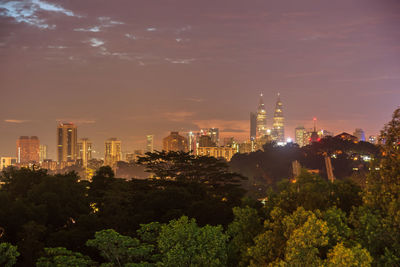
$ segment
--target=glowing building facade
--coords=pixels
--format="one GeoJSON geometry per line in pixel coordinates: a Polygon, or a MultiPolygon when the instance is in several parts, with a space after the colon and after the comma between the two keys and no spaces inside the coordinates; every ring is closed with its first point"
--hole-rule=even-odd
{"type": "Polygon", "coordinates": [[[309,144],[309,137],[308,133],[304,127],[302,126],[300,126],[295,128],[295,143],[299,145],[301,147],[305,146],[309,144]]]}
{"type": "Polygon", "coordinates": [[[105,141],[105,146],[104,165],[112,166],[111,167],[115,165],[117,161],[121,161],[122,156],[121,147],[121,141],[116,138],[110,138],[105,141]]]}
{"type": "Polygon", "coordinates": [[[92,159],[92,142],[87,138],[83,138],[79,140],[78,145],[78,152],[79,150],[78,159],[80,159],[82,162],[82,166],[87,167],[87,165],[88,161],[92,159]]]}
{"type": "Polygon", "coordinates": [[[280,99],[280,95],[278,93],[278,99],[276,103],[275,110],[274,109],[273,125],[271,134],[272,136],[272,140],[277,142],[281,142],[281,143],[285,142],[284,125],[283,106],[283,105],[280,99]]]}
{"type": "Polygon", "coordinates": [[[147,135],[146,138],[146,152],[150,152],[153,153],[154,151],[154,135],[147,135]]]}
{"type": "Polygon", "coordinates": [[[71,161],[75,161],[78,155],[77,140],[77,127],[72,123],[59,123],[57,127],[57,158],[59,163],[64,162],[71,161]]]}
{"type": "Polygon", "coordinates": [[[256,118],[256,137],[262,137],[265,135],[267,135],[267,116],[265,107],[263,99],[263,95],[261,92],[260,96],[258,108],[256,118]]]}
{"type": "Polygon", "coordinates": [[[39,145],[39,162],[44,162],[45,159],[47,159],[47,149],[48,149],[47,145],[39,145]]]}
{"type": "Polygon", "coordinates": [[[179,136],[179,132],[171,132],[171,134],[163,139],[163,150],[168,151],[179,151],[188,152],[188,142],[186,138],[180,135],[179,136]]]}
{"type": "Polygon", "coordinates": [[[40,144],[39,140],[37,136],[20,136],[18,140],[17,138],[16,145],[16,149],[17,163],[38,163],[39,161],[39,152],[40,152],[39,148],[40,144]]]}

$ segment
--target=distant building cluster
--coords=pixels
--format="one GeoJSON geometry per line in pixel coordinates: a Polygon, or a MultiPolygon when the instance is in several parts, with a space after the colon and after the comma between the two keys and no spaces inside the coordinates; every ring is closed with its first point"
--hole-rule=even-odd
{"type": "MultiPolygon", "coordinates": [[[[334,136],[332,132],[317,129],[317,121],[314,117],[312,128],[306,128],[302,125],[295,128],[294,140],[285,138],[285,119],[283,111],[283,104],[278,93],[272,117],[269,119],[262,94],[260,94],[257,110],[250,113],[250,124],[249,139],[243,142],[238,142],[232,137],[220,138],[219,128],[204,128],[197,131],[190,131],[181,134],[177,131],[173,131],[162,140],[162,149],[166,151],[183,151],[199,156],[210,156],[230,161],[236,153],[248,153],[263,149],[263,145],[269,142],[274,142],[278,145],[284,145],[288,142],[293,142],[302,147],[318,141],[327,136],[334,136]]],[[[143,156],[147,152],[154,153],[154,135],[150,134],[145,137],[145,149],[134,150],[133,152],[123,152],[121,140],[115,137],[109,138],[104,142],[104,157],[98,160],[94,156],[95,152],[92,141],[88,138],[78,138],[78,127],[73,123],[59,122],[57,126],[57,134],[56,161],[48,158],[48,146],[40,143],[38,136],[20,136],[16,142],[16,157],[0,157],[0,170],[9,166],[25,167],[34,165],[54,171],[61,171],[68,167],[79,166],[85,170],[85,178],[90,179],[98,167],[108,165],[116,170],[119,161],[135,162],[139,156],[143,156]]],[[[370,135],[367,140],[364,130],[356,128],[353,134],[343,133],[335,136],[354,142],[365,141],[376,144],[378,137],[370,135]]]]}

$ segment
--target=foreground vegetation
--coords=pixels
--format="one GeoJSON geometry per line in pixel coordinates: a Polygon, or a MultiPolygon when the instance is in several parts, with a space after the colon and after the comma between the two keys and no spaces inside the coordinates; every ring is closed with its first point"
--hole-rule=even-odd
{"type": "Polygon", "coordinates": [[[248,197],[242,185],[248,183],[242,175],[230,172],[227,165],[213,158],[197,157],[177,152],[167,153],[163,152],[151,153],[138,161],[158,179],[128,181],[115,178],[111,168],[101,167],[91,181],[80,181],[75,173],[60,175],[49,175],[43,170],[20,169],[4,171],[0,179],[4,183],[0,189],[0,266],[207,266],[400,266],[400,109],[396,109],[392,119],[384,128],[381,134],[380,156],[367,166],[371,170],[365,173],[366,182],[361,184],[353,179],[338,179],[331,183],[325,178],[305,171],[295,180],[285,179],[265,191],[263,203],[248,197]]]}

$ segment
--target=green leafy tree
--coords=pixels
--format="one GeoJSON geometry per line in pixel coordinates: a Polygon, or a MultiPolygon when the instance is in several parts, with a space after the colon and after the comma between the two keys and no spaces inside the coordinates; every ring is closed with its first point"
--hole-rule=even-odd
{"type": "Polygon", "coordinates": [[[288,264],[288,266],[321,266],[322,262],[319,249],[324,247],[328,245],[328,226],[326,222],[317,218],[315,214],[311,214],[308,218],[306,222],[300,227],[294,230],[288,239],[285,254],[284,262],[288,264]]]}
{"type": "Polygon", "coordinates": [[[72,266],[79,267],[95,266],[95,262],[91,260],[88,256],[85,256],[80,253],[71,251],[63,247],[56,247],[54,248],[44,248],[45,256],[39,258],[35,265],[38,267],[68,267],[72,266]]]}
{"type": "Polygon", "coordinates": [[[137,164],[144,165],[147,172],[153,173],[156,178],[188,182],[203,182],[214,186],[222,184],[238,184],[244,177],[239,174],[230,172],[229,167],[226,163],[213,157],[203,156],[194,156],[187,152],[177,151],[179,152],[172,151],[168,152],[164,151],[157,151],[153,153],[147,152],[145,157],[139,157],[137,164]]]}
{"type": "Polygon", "coordinates": [[[257,210],[247,206],[243,208],[237,207],[233,208],[234,219],[232,223],[228,227],[227,233],[230,238],[229,247],[229,265],[248,266],[249,260],[247,254],[247,248],[254,245],[254,237],[258,235],[262,230],[262,222],[261,218],[258,214],[257,210]]]}
{"type": "Polygon", "coordinates": [[[12,245],[9,243],[0,243],[0,266],[9,267],[13,266],[17,261],[17,257],[20,255],[18,251],[17,252],[17,247],[12,245]]]}
{"type": "Polygon", "coordinates": [[[355,267],[359,266],[366,267],[371,266],[372,258],[367,250],[362,248],[359,244],[351,248],[348,248],[343,245],[343,243],[339,243],[328,253],[328,257],[325,265],[328,267],[355,267]]]}
{"type": "Polygon", "coordinates": [[[381,133],[380,137],[382,157],[374,162],[371,167],[372,171],[367,178],[367,183],[363,195],[363,206],[355,209],[351,215],[351,223],[353,224],[356,240],[364,247],[368,249],[374,259],[374,264],[385,266],[400,266],[400,107],[393,114],[392,120],[386,124],[381,133]]]}
{"type": "Polygon", "coordinates": [[[161,266],[187,267],[188,266],[226,266],[227,256],[227,244],[228,236],[224,234],[221,226],[211,226],[207,225],[203,227],[198,227],[194,219],[190,220],[184,216],[177,220],[173,220],[168,224],[163,226],[158,241],[158,246],[162,255],[161,266]]]}
{"type": "Polygon", "coordinates": [[[106,259],[112,266],[123,266],[128,263],[146,263],[142,261],[145,261],[154,250],[154,246],[149,244],[145,244],[141,243],[138,239],[127,236],[124,236],[111,229],[103,230],[95,233],[95,238],[87,241],[87,246],[96,248],[100,251],[100,255],[106,259]]]}

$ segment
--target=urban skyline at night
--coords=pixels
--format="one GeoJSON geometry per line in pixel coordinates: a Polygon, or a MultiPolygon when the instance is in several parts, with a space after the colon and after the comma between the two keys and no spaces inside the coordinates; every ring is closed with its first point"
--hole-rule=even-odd
{"type": "MultiPolygon", "coordinates": [[[[167,150],[163,140],[165,139],[170,132],[183,135],[187,143],[187,148],[181,150],[186,151],[191,151],[196,154],[196,146],[190,145],[190,135],[193,135],[194,139],[198,146],[203,147],[208,145],[201,145],[200,136],[205,136],[209,135],[207,128],[201,128],[177,131],[173,130],[158,138],[162,141],[158,144],[153,143],[154,135],[144,135],[145,143],[135,147],[126,147],[123,141],[116,137],[109,137],[101,143],[93,145],[91,136],[83,136],[79,134],[77,125],[73,122],[67,122],[57,121],[57,142],[53,147],[58,149],[55,156],[48,152],[48,147],[52,148],[51,144],[41,142],[40,144],[46,146],[46,159],[54,160],[58,162],[66,162],[71,160],[82,159],[82,152],[80,148],[84,142],[85,152],[90,154],[90,158],[104,159],[106,162],[110,149],[108,143],[111,140],[118,141],[118,153],[114,156],[119,158],[109,162],[115,162],[119,160],[123,160],[135,151],[150,152],[154,150],[167,150]],[[88,152],[86,142],[90,142],[88,152]]],[[[215,129],[216,135],[213,140],[214,146],[225,146],[223,139],[229,139],[233,138],[237,144],[255,141],[259,139],[265,141],[274,141],[279,144],[288,142],[292,142],[302,146],[308,144],[311,140],[309,134],[318,131],[322,136],[326,133],[331,136],[346,131],[332,132],[317,126],[317,118],[315,117],[306,124],[297,126],[292,133],[284,133],[285,123],[284,108],[282,103],[280,94],[278,93],[275,107],[273,112],[268,112],[265,106],[263,92],[259,96],[257,112],[249,112],[254,115],[256,120],[254,125],[256,136],[252,136],[252,114],[248,123],[247,136],[239,135],[239,137],[234,135],[226,135],[222,132],[221,138],[219,140],[220,127],[214,127],[208,129],[212,131],[215,129]],[[304,129],[304,142],[296,140],[298,128],[304,129]],[[266,136],[268,139],[261,139],[266,136]]],[[[374,134],[366,135],[363,129],[355,127],[354,131],[349,131],[349,133],[358,136],[362,135],[356,131],[362,131],[363,138],[359,137],[358,140],[369,141],[368,136],[376,137],[378,133],[374,134]]],[[[1,155],[5,157],[12,157],[16,156],[17,162],[21,162],[20,157],[19,143],[21,138],[28,138],[28,136],[20,136],[17,140],[17,149],[16,155],[1,155]]],[[[35,155],[39,160],[39,141],[38,136],[30,136],[37,140],[37,152],[35,155]]],[[[249,150],[254,151],[260,148],[256,146],[249,150]]],[[[242,152],[237,146],[237,152],[242,152]]],[[[373,142],[377,141],[374,138],[373,142]]]]}
{"type": "Polygon", "coordinates": [[[0,66],[0,86],[2,94],[0,109],[0,150],[3,155],[14,155],[15,141],[20,136],[38,136],[43,144],[48,145],[48,154],[56,159],[54,130],[58,121],[75,123],[79,129],[79,137],[90,137],[96,150],[103,154],[103,141],[111,137],[120,137],[124,150],[145,149],[147,135],[154,135],[154,148],[161,149],[162,138],[172,131],[182,132],[204,128],[219,127],[221,136],[234,136],[241,141],[248,138],[249,112],[254,111],[260,92],[264,93],[268,122],[271,126],[277,93],[281,93],[284,109],[286,135],[293,138],[297,126],[312,127],[312,117],[318,117],[318,127],[337,133],[344,131],[352,133],[355,128],[361,128],[369,135],[376,135],[398,104],[400,72],[399,60],[400,52],[398,31],[400,7],[398,1],[337,1],[330,3],[311,1],[280,3],[269,1],[255,1],[251,4],[240,1],[198,2],[173,1],[174,5],[164,6],[157,3],[140,1],[118,2],[98,1],[95,6],[89,2],[25,1],[5,1],[0,4],[0,52],[2,59],[0,66]]]}
{"type": "Polygon", "coordinates": [[[0,0],[0,266],[212,266],[216,267],[301,266],[400,266],[400,0],[283,0],[111,0],[0,0]]]}

